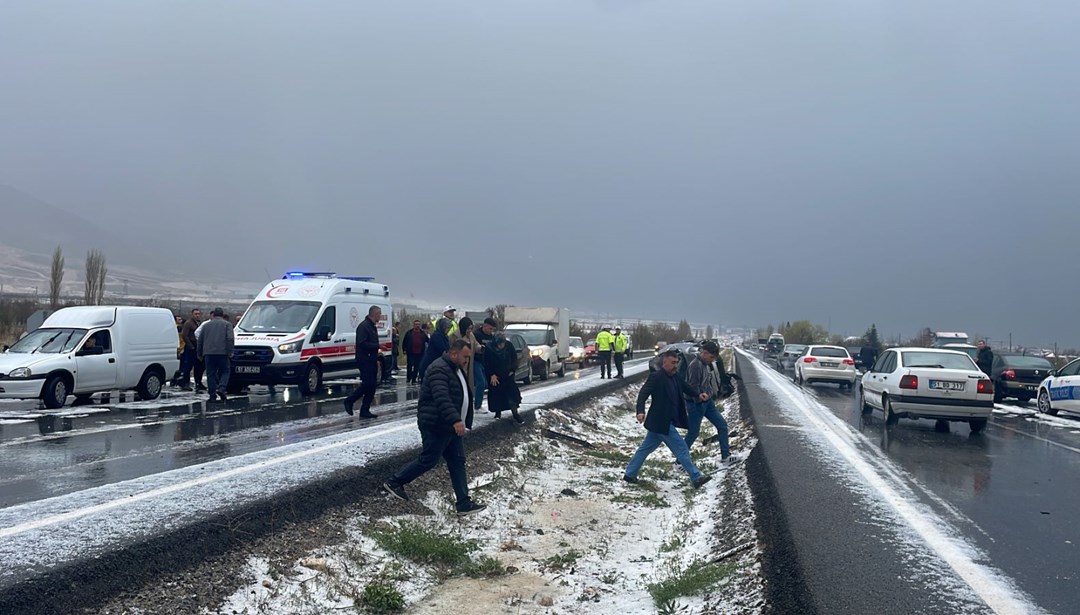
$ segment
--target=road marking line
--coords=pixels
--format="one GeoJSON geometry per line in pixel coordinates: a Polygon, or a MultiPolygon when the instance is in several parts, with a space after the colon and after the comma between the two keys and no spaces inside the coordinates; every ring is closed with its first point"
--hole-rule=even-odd
{"type": "Polygon", "coordinates": [[[1080,453],[1080,449],[1066,445],[1038,436],[1027,433],[1002,424],[996,421],[993,422],[997,427],[1044,442],[1051,445],[1066,449],[1073,452],[1080,453]]]}
{"type": "MultiPolygon", "coordinates": [[[[866,482],[923,540],[927,547],[944,560],[984,603],[997,614],[1004,615],[1037,613],[1042,611],[1028,600],[1019,596],[1014,583],[1002,573],[976,562],[965,552],[974,548],[940,530],[937,526],[947,526],[945,521],[923,513],[909,499],[904,497],[864,459],[858,451],[836,431],[836,427],[813,408],[807,399],[800,399],[793,392],[795,385],[776,375],[766,368],[758,365],[758,370],[772,385],[773,391],[786,397],[793,407],[801,413],[866,482]]],[[[830,417],[837,418],[826,407],[815,401],[816,405],[830,417]]]]}

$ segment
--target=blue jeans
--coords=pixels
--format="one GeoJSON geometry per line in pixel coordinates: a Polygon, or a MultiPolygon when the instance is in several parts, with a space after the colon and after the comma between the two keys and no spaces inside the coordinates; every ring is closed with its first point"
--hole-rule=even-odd
{"type": "Polygon", "coordinates": [[[422,450],[419,458],[406,466],[396,475],[390,479],[391,483],[403,486],[408,484],[436,466],[441,458],[446,460],[456,498],[456,506],[460,510],[468,506],[471,501],[468,495],[465,451],[462,437],[455,434],[451,428],[447,427],[439,429],[421,426],[422,450]]]}
{"type": "Polygon", "coordinates": [[[221,393],[225,393],[227,388],[230,372],[230,363],[228,355],[204,355],[207,373],[208,388],[211,396],[221,393]]]}
{"type": "Polygon", "coordinates": [[[665,444],[674,455],[679,464],[687,471],[692,481],[697,481],[702,475],[692,461],[689,449],[686,444],[673,425],[669,425],[669,430],[667,434],[660,434],[648,430],[645,438],[630,461],[624,474],[632,478],[636,478],[638,472],[649,455],[661,444],[665,444]]]}
{"type": "Polygon", "coordinates": [[[685,438],[685,442],[689,450],[700,433],[702,421],[705,417],[717,428],[722,457],[726,457],[730,454],[729,441],[729,431],[727,423],[713,401],[709,400],[704,402],[688,402],[687,406],[689,425],[685,438]]]}
{"type": "Polygon", "coordinates": [[[483,401],[485,392],[488,386],[486,372],[483,366],[480,362],[474,362],[474,372],[475,394],[474,406],[477,411],[481,408],[483,401]]]}

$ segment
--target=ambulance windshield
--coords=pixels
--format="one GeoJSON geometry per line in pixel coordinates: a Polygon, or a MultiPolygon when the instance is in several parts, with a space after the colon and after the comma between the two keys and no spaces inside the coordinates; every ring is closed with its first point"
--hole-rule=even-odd
{"type": "Polygon", "coordinates": [[[238,327],[241,331],[259,333],[294,333],[310,326],[316,315],[321,305],[317,302],[291,301],[281,300],[279,301],[260,301],[253,303],[245,313],[238,327]]]}

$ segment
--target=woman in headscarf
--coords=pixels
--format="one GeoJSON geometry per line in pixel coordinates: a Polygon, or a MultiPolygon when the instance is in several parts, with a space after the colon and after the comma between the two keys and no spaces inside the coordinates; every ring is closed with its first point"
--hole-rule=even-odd
{"type": "Polygon", "coordinates": [[[427,368],[445,353],[449,351],[450,345],[450,341],[447,332],[450,328],[450,321],[447,319],[441,319],[438,324],[437,330],[431,337],[420,365],[417,380],[422,381],[427,368]]]}
{"type": "Polygon", "coordinates": [[[476,385],[475,380],[477,373],[474,365],[479,352],[480,346],[475,337],[474,332],[474,324],[470,317],[465,316],[457,324],[459,329],[449,336],[451,342],[460,339],[465,339],[469,344],[471,352],[467,365],[463,371],[470,376],[466,378],[469,390],[470,399],[475,400],[476,385]]]}
{"type": "Polygon", "coordinates": [[[518,411],[521,401],[521,395],[515,379],[515,374],[517,366],[517,353],[514,347],[506,340],[505,333],[500,331],[492,342],[486,347],[484,354],[484,365],[489,382],[488,395],[488,410],[495,413],[495,419],[501,418],[501,413],[507,410],[511,411],[514,420],[520,424],[524,423],[518,411]]]}

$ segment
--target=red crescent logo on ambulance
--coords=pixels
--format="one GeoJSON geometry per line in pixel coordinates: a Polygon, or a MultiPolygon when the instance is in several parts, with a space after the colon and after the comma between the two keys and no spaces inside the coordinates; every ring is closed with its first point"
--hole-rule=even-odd
{"type": "Polygon", "coordinates": [[[289,287],[286,285],[271,288],[265,293],[266,297],[271,298],[279,297],[284,295],[288,293],[289,287]]]}

